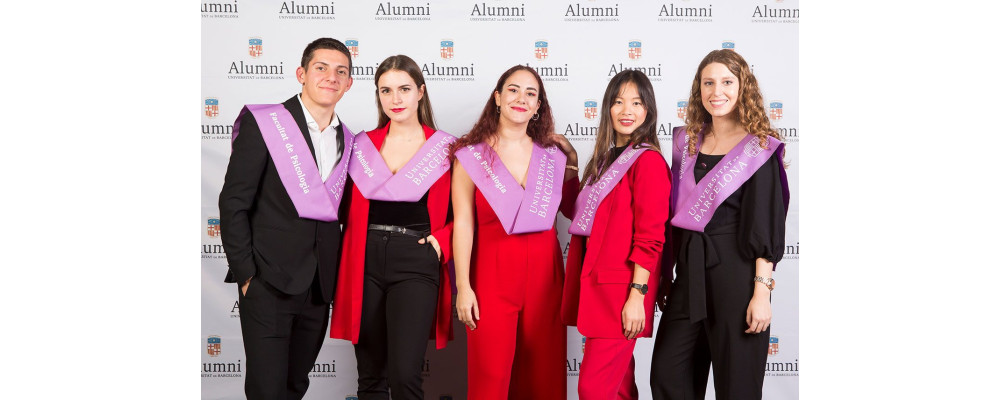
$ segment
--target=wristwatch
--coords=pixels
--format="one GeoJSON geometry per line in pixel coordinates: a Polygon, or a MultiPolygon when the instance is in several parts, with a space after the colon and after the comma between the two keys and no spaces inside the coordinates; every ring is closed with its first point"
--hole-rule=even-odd
{"type": "Polygon", "coordinates": [[[754,281],[755,282],[759,282],[765,285],[769,290],[769,291],[773,291],[773,290],[775,286],[775,282],[773,278],[766,278],[766,279],[761,276],[755,276],[754,281]]]}
{"type": "Polygon", "coordinates": [[[631,283],[629,288],[634,288],[638,290],[642,295],[646,295],[648,290],[648,285],[646,284],[631,283]]]}

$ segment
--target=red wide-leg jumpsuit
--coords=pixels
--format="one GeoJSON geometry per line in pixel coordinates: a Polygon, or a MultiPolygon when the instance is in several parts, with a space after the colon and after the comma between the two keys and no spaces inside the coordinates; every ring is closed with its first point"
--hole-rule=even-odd
{"type": "Polygon", "coordinates": [[[507,235],[490,205],[477,188],[475,192],[476,228],[470,270],[470,283],[478,301],[480,316],[475,331],[468,330],[468,396],[469,400],[488,399],[565,399],[567,395],[566,371],[567,329],[559,317],[564,273],[562,256],[555,229],[531,233],[507,235]]]}

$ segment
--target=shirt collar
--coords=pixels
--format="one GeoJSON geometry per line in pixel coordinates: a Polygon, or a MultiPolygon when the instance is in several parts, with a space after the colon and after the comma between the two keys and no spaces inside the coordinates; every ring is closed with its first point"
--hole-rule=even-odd
{"type": "MultiPolygon", "coordinates": [[[[307,122],[307,126],[318,131],[318,123],[314,119],[311,114],[305,106],[301,98],[301,93],[297,97],[302,107],[303,113],[307,122]]],[[[334,112],[334,115],[329,126],[332,128],[336,128],[340,125],[339,117],[334,112]]]]}

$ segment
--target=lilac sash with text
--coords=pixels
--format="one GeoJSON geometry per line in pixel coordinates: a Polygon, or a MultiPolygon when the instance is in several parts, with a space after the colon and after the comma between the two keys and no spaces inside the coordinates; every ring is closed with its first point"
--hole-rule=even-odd
{"type": "Polygon", "coordinates": [[[514,234],[544,231],[552,228],[561,201],[563,178],[565,173],[566,157],[555,145],[545,149],[533,143],[531,159],[528,167],[526,187],[522,188],[506,168],[495,152],[482,142],[459,149],[454,154],[496,214],[507,234],[514,234]],[[486,151],[490,153],[491,158],[487,156],[486,151]]]}
{"type": "Polygon", "coordinates": [[[636,161],[643,152],[650,149],[646,147],[636,148],[630,147],[625,150],[597,180],[583,188],[576,199],[575,206],[575,214],[569,229],[569,233],[575,235],[590,236],[593,225],[594,216],[598,207],[636,161]]]}
{"type": "Polygon", "coordinates": [[[418,202],[435,182],[451,168],[448,158],[450,144],[456,140],[454,136],[439,130],[434,133],[421,147],[418,151],[396,174],[392,173],[366,132],[362,131],[356,136],[350,157],[352,158],[348,170],[355,184],[367,200],[418,202]]]}
{"type": "MultiPolygon", "coordinates": [[[[321,175],[304,136],[291,114],[280,104],[249,104],[242,109],[234,125],[232,136],[234,142],[239,133],[239,124],[244,114],[249,111],[254,115],[266,146],[283,185],[294,205],[299,217],[327,222],[336,221],[346,179],[349,157],[342,157],[325,182],[322,181],[321,175]]],[[[345,148],[352,148],[354,136],[344,124],[343,127],[345,148]]]]}
{"type": "MultiPolygon", "coordinates": [[[[671,199],[672,207],[676,212],[671,224],[677,227],[693,231],[704,232],[705,227],[721,204],[755,173],[776,152],[780,152],[785,145],[779,140],[770,136],[767,149],[762,148],[756,136],[749,134],[720,160],[716,166],[696,184],[693,165],[702,144],[702,137],[698,138],[695,155],[687,155],[687,132],[682,128],[676,128],[673,137],[674,146],[672,170],[677,187],[675,194],[671,199]]],[[[783,169],[781,175],[786,208],[788,203],[787,198],[787,182],[783,169]]]]}

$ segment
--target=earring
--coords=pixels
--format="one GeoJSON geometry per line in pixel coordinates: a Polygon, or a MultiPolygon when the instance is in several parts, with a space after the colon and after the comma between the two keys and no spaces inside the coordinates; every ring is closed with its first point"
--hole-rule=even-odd
{"type": "Polygon", "coordinates": [[[500,106],[496,106],[498,107],[496,109],[498,114],[500,114],[500,106]]]}
{"type": "Polygon", "coordinates": [[[538,112],[537,114],[536,112],[531,119],[534,120],[538,120],[539,116],[538,112]]]}

